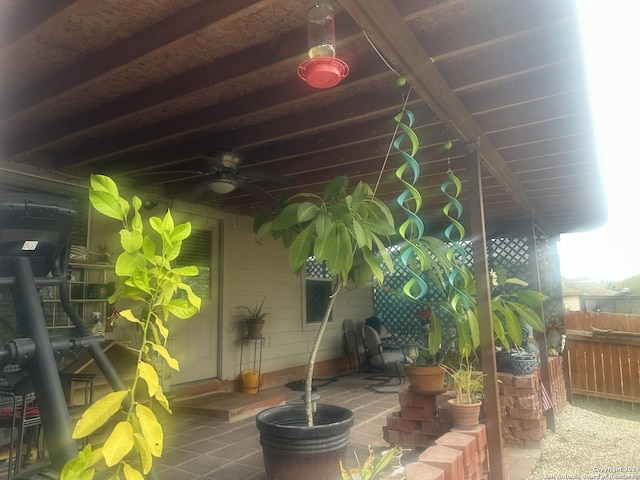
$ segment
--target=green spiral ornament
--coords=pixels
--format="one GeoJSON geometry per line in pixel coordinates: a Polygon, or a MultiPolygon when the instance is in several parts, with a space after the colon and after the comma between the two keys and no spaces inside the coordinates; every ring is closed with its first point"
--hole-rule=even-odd
{"type": "Polygon", "coordinates": [[[424,235],[424,225],[418,214],[422,204],[422,199],[421,195],[415,186],[420,174],[420,167],[414,157],[418,150],[419,142],[417,136],[411,127],[414,121],[414,115],[410,110],[404,109],[394,118],[402,132],[392,143],[393,147],[399,152],[405,162],[396,171],[396,176],[404,187],[404,191],[397,197],[397,202],[406,214],[407,218],[398,228],[398,234],[406,241],[406,247],[403,251],[400,258],[410,275],[410,279],[403,286],[403,293],[413,299],[419,299],[427,293],[427,285],[421,274],[427,264],[427,259],[424,252],[417,246],[417,242],[424,235]],[[402,144],[410,141],[410,148],[403,149],[402,144]]]}
{"type": "Polygon", "coordinates": [[[458,265],[464,265],[468,255],[462,244],[465,234],[465,230],[460,220],[462,214],[463,208],[458,198],[462,190],[462,184],[459,178],[449,169],[447,172],[447,179],[441,186],[441,190],[448,199],[448,201],[442,210],[444,214],[448,219],[450,224],[445,230],[445,236],[451,245],[446,254],[453,267],[448,277],[448,281],[454,292],[450,302],[452,308],[454,312],[464,314],[471,306],[471,302],[465,291],[472,280],[467,271],[458,265]],[[454,258],[458,256],[458,261],[454,258]]]}

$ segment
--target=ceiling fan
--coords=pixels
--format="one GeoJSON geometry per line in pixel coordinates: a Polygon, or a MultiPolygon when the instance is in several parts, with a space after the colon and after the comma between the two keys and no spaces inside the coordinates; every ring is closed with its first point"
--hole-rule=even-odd
{"type": "Polygon", "coordinates": [[[254,170],[244,171],[238,171],[242,158],[235,152],[222,151],[211,155],[202,155],[201,157],[206,163],[206,169],[202,173],[202,181],[185,195],[184,199],[188,201],[196,201],[205,193],[210,190],[218,194],[223,195],[230,193],[236,189],[243,189],[269,203],[275,203],[277,199],[252,182],[261,181],[281,185],[291,185],[299,183],[295,177],[254,170]]]}

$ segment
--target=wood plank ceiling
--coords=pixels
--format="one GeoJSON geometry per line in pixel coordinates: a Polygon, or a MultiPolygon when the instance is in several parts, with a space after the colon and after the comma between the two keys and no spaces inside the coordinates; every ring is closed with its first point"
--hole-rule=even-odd
{"type": "MultiPolygon", "coordinates": [[[[532,220],[549,235],[591,228],[605,221],[606,204],[595,149],[574,4],[569,0],[338,0],[335,4],[337,55],[350,65],[350,75],[336,87],[321,90],[310,87],[296,76],[297,65],[307,57],[306,12],[309,0],[0,0],[0,146],[2,171],[34,169],[51,178],[86,178],[90,172],[110,174],[144,192],[187,198],[228,211],[255,214],[275,198],[301,191],[320,191],[329,179],[339,174],[376,184],[394,131],[393,118],[405,101],[417,118],[414,127],[421,143],[417,156],[422,172],[417,184],[426,202],[422,213],[428,228],[439,228],[444,198],[439,188],[449,167],[465,180],[465,144],[477,144],[483,167],[486,224],[500,231],[532,220]],[[213,178],[209,163],[201,157],[223,151],[236,152],[241,160],[239,175],[246,180],[230,193],[221,196],[205,188],[200,196],[192,193],[213,178]],[[397,75],[383,60],[409,80],[403,88],[396,85],[397,75]],[[278,181],[280,174],[295,177],[295,182],[278,181]],[[453,148],[446,152],[442,145],[451,140],[453,148]]],[[[402,189],[394,174],[402,159],[392,151],[380,178],[378,192],[391,205],[402,189]]]]}

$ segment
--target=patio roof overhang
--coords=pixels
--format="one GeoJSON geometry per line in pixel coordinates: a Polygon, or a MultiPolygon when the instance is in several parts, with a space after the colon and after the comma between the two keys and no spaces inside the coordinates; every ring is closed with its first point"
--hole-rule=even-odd
{"type": "MultiPolygon", "coordinates": [[[[200,156],[230,149],[241,157],[240,173],[263,178],[223,195],[207,190],[196,201],[228,211],[256,214],[273,198],[302,191],[320,191],[328,179],[344,172],[354,179],[376,183],[394,128],[393,116],[401,109],[408,87],[395,87],[396,74],[381,59],[405,76],[413,89],[407,105],[416,115],[415,129],[422,143],[417,156],[422,172],[417,184],[426,202],[422,214],[429,228],[438,229],[443,221],[439,188],[449,164],[464,181],[463,206],[469,206],[464,147],[476,143],[482,166],[485,217],[488,228],[500,230],[530,218],[548,235],[588,229],[604,222],[607,210],[594,143],[576,15],[572,0],[524,2],[504,0],[341,0],[335,3],[338,56],[350,64],[350,75],[334,88],[319,90],[306,85],[296,74],[297,65],[306,58],[306,0],[165,1],[29,0],[6,3],[0,11],[1,32],[0,115],[3,170],[37,169],[72,178],[100,172],[124,179],[141,191],[181,197],[202,183],[208,167],[200,156]],[[273,174],[285,174],[297,178],[296,184],[279,184],[273,174]],[[448,140],[454,143],[450,152],[442,147],[448,140]]],[[[393,173],[401,160],[393,153],[382,175],[378,191],[391,205],[402,189],[393,173]]]]}
{"type": "MultiPolygon", "coordinates": [[[[297,65],[307,57],[306,13],[308,0],[108,0],[26,0],[0,3],[0,170],[59,181],[61,185],[98,173],[109,174],[145,193],[181,198],[213,178],[202,156],[230,150],[240,156],[239,174],[260,180],[248,182],[224,195],[206,189],[193,201],[228,211],[255,215],[276,198],[303,191],[320,192],[328,180],[341,173],[374,185],[380,175],[379,195],[391,205],[403,189],[393,173],[402,160],[394,153],[379,176],[394,129],[393,116],[401,109],[409,88],[395,86],[398,73],[404,75],[412,89],[406,105],[415,113],[414,129],[422,142],[417,157],[422,173],[416,184],[425,202],[421,213],[429,230],[440,230],[443,224],[441,185],[450,166],[463,180],[464,221],[476,239],[522,225],[550,236],[593,228],[605,222],[607,207],[596,153],[574,1],[566,0],[515,2],[511,0],[339,0],[335,5],[338,56],[348,63],[351,74],[334,88],[319,90],[306,85],[296,74],[297,65]],[[297,178],[293,184],[277,182],[282,174],[297,178]]],[[[487,265],[477,261],[475,278],[486,278],[487,265]]],[[[488,305],[480,320],[491,333],[488,305]]],[[[494,341],[485,337],[483,351],[494,341]]],[[[473,257],[485,258],[481,248],[473,257]]]]}

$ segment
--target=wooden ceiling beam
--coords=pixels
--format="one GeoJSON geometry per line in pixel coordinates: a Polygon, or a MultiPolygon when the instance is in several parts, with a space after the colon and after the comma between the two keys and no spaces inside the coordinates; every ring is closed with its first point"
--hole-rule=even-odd
{"type": "Polygon", "coordinates": [[[476,144],[484,168],[497,178],[514,200],[523,210],[523,214],[532,216],[541,229],[550,234],[551,229],[533,202],[492,143],[460,101],[413,33],[406,24],[390,0],[338,0],[343,7],[373,40],[377,48],[403,72],[407,74],[409,82],[419,95],[428,105],[458,137],[461,142],[476,144]]]}
{"type": "MultiPolygon", "coordinates": [[[[211,88],[226,81],[238,81],[242,76],[250,74],[257,69],[270,67],[274,65],[298,62],[306,48],[307,28],[304,26],[226,57],[204,65],[158,83],[144,90],[131,93],[55,124],[28,131],[18,138],[4,140],[4,150],[7,159],[18,160],[20,156],[53,144],[58,141],[73,137],[105,124],[131,115],[135,115],[203,89],[211,88]]],[[[348,14],[341,12],[335,17],[340,29],[339,43],[343,45],[354,41],[362,37],[361,29],[348,14]]],[[[422,0],[413,0],[403,4],[403,16],[408,20],[418,17],[424,13],[438,8],[443,0],[431,0],[436,6],[431,6],[422,0]]]]}
{"type": "MultiPolygon", "coordinates": [[[[279,110],[287,110],[291,105],[319,95],[318,89],[305,88],[297,77],[291,81],[261,90],[224,102],[163,120],[119,135],[117,140],[107,139],[103,141],[93,141],[84,148],[76,148],[73,153],[61,155],[59,167],[69,168],[77,165],[119,156],[140,149],[150,147],[157,143],[186,136],[219,124],[236,124],[246,117],[261,118],[268,118],[279,110]]],[[[378,76],[388,74],[382,63],[371,60],[367,63],[363,64],[342,84],[334,90],[351,88],[356,84],[370,81],[378,76]]]]}
{"type": "Polygon", "coordinates": [[[16,41],[34,30],[46,22],[51,20],[78,0],[19,0],[19,13],[11,18],[5,18],[0,27],[0,50],[8,47],[16,41]]]}
{"type": "Polygon", "coordinates": [[[186,36],[224,19],[236,17],[243,10],[269,4],[272,0],[236,0],[232,2],[212,2],[208,0],[202,0],[128,38],[124,41],[113,45],[87,58],[81,62],[66,68],[56,75],[42,80],[2,100],[0,107],[0,121],[7,121],[19,113],[24,113],[63,94],[79,88],[88,83],[116,70],[123,70],[132,62],[186,36]]]}
{"type": "MultiPolygon", "coordinates": [[[[110,159],[105,164],[115,172],[147,168],[152,165],[156,168],[162,165],[169,165],[175,162],[220,150],[238,150],[237,146],[241,145],[243,150],[259,147],[263,148],[272,142],[287,140],[297,137],[339,127],[347,128],[364,120],[389,115],[395,115],[401,107],[397,91],[390,91],[360,94],[346,100],[342,100],[329,105],[321,105],[281,118],[277,118],[244,128],[238,128],[228,132],[200,138],[192,138],[187,141],[164,147],[155,152],[147,152],[143,154],[131,155],[110,159]],[[336,118],[343,119],[336,122],[336,118]]],[[[412,105],[417,105],[420,99],[415,99],[412,105]]]]}

